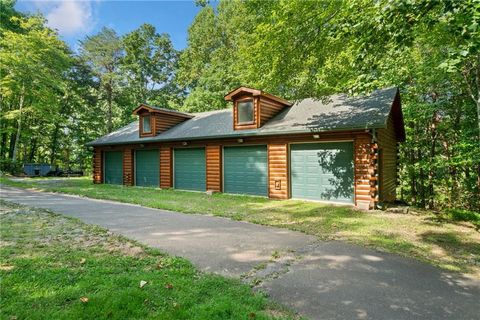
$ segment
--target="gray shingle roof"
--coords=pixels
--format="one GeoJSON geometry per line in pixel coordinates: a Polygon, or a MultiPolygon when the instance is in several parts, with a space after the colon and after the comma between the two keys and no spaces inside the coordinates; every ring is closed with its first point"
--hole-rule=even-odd
{"type": "Polygon", "coordinates": [[[156,136],[140,138],[138,131],[138,120],[120,129],[89,143],[92,146],[131,143],[143,143],[161,141],[171,141],[203,139],[228,138],[251,136],[288,134],[358,129],[381,128],[386,127],[388,117],[398,89],[394,87],[375,91],[370,96],[349,97],[343,94],[335,95],[319,100],[309,98],[300,101],[291,106],[284,109],[260,128],[249,130],[233,130],[233,122],[232,108],[215,111],[196,113],[192,114],[193,118],[185,121],[156,136]]]}

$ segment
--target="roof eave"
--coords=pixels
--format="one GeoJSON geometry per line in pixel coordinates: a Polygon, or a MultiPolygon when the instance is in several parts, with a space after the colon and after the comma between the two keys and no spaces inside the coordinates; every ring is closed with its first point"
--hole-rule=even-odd
{"type": "Polygon", "coordinates": [[[136,108],[134,109],[132,113],[136,116],[141,109],[145,109],[152,113],[156,113],[173,115],[183,117],[189,119],[193,118],[194,116],[190,114],[185,113],[172,110],[173,111],[165,110],[161,110],[150,106],[146,104],[141,104],[136,108]]]}
{"type": "MultiPolygon", "coordinates": [[[[370,129],[376,129],[385,128],[385,125],[381,124],[362,127],[348,127],[332,129],[327,129],[311,130],[307,131],[303,130],[278,131],[270,132],[235,132],[235,134],[212,136],[204,136],[190,137],[188,138],[184,137],[165,139],[160,139],[140,140],[116,142],[104,143],[95,143],[95,141],[91,142],[85,145],[94,147],[99,146],[119,145],[128,144],[133,144],[154,143],[169,142],[188,141],[209,140],[226,139],[230,138],[251,137],[281,135],[306,134],[313,134],[333,132],[350,131],[367,131],[370,129]]],[[[161,135],[155,137],[161,137],[161,135]]]]}

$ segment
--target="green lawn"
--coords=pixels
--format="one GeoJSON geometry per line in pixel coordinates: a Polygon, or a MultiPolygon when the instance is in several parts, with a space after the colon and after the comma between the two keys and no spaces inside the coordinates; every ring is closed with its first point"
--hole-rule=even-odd
{"type": "Polygon", "coordinates": [[[83,223],[79,220],[37,209],[0,202],[0,264],[1,286],[0,319],[143,319],[147,318],[164,319],[288,319],[295,316],[272,304],[262,295],[253,293],[251,288],[234,280],[199,272],[187,260],[172,257],[122,237],[115,236],[101,228],[83,223]],[[141,281],[147,282],[144,286],[140,286],[141,281]]]}
{"type": "MultiPolygon", "coordinates": [[[[440,215],[425,211],[414,211],[409,214],[397,214],[378,211],[366,212],[357,210],[348,206],[336,206],[312,202],[292,200],[278,201],[258,197],[217,194],[210,196],[203,193],[187,192],[149,188],[129,187],[110,185],[93,185],[90,178],[50,179],[28,179],[14,182],[3,176],[0,181],[6,184],[85,196],[95,198],[107,199],[138,204],[145,206],[182,212],[216,215],[244,221],[296,230],[317,236],[321,239],[334,239],[347,241],[377,249],[417,258],[449,270],[458,271],[480,279],[480,235],[477,224],[470,222],[454,221],[447,215],[440,215]]],[[[476,218],[479,214],[472,213],[476,218]]]]}

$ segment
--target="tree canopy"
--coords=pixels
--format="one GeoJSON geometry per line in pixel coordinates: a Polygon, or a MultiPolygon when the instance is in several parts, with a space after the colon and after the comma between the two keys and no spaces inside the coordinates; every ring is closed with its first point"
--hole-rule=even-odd
{"type": "Polygon", "coordinates": [[[82,41],[79,53],[71,52],[54,31],[48,28],[41,16],[24,15],[15,11],[12,0],[1,0],[0,46],[1,93],[0,156],[2,170],[32,161],[80,167],[87,170],[91,167],[91,155],[84,143],[133,121],[131,111],[140,103],[192,112],[226,108],[224,94],[241,85],[252,86],[294,101],[308,97],[318,98],[335,93],[364,94],[378,88],[396,86],[400,88],[408,141],[400,145],[399,162],[399,194],[402,200],[415,205],[432,208],[455,207],[480,209],[480,4],[479,0],[413,0],[395,1],[383,0],[315,1],[287,0],[272,1],[252,0],[221,1],[214,7],[207,1],[196,1],[201,9],[188,29],[188,45],[182,52],[175,49],[169,37],[148,23],[122,36],[108,27],[82,41]]]}

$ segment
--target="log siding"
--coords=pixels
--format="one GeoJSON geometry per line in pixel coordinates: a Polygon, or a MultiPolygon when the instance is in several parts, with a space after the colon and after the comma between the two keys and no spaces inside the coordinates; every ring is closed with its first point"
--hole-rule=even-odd
{"type": "Polygon", "coordinates": [[[160,188],[164,189],[173,188],[173,165],[172,148],[167,146],[161,146],[160,149],[160,188]]]}
{"type": "Polygon", "coordinates": [[[186,118],[179,116],[165,114],[157,113],[153,113],[155,133],[155,135],[157,135],[165,131],[181,122],[185,121],[187,119],[186,118]]]}
{"type": "Polygon", "coordinates": [[[94,184],[98,184],[103,183],[103,158],[102,149],[100,148],[94,148],[93,159],[93,182],[94,184]]]}
{"type": "Polygon", "coordinates": [[[222,192],[222,145],[206,145],[206,191],[222,192]]]}
{"type": "Polygon", "coordinates": [[[379,182],[381,186],[380,190],[379,199],[380,201],[389,202],[394,201],[396,198],[397,170],[397,140],[395,132],[393,116],[391,114],[388,119],[387,126],[385,129],[379,129],[377,135],[379,147],[381,151],[381,156],[379,160],[379,182]]]}
{"type": "MultiPolygon", "coordinates": [[[[289,144],[305,142],[354,141],[354,202],[357,207],[365,209],[372,209],[379,200],[386,201],[387,197],[394,197],[392,182],[384,184],[389,187],[382,199],[379,197],[378,180],[384,177],[396,177],[396,166],[388,165],[390,160],[384,159],[382,172],[378,172],[377,153],[378,148],[385,151],[391,147],[386,148],[385,144],[392,144],[386,140],[376,144],[372,142],[372,135],[364,131],[345,131],[336,133],[322,133],[319,138],[314,138],[312,134],[304,134],[267,137],[256,137],[244,138],[242,145],[251,145],[266,144],[268,155],[268,196],[273,199],[290,199],[289,166],[289,144]]],[[[220,139],[216,140],[189,141],[189,147],[206,147],[206,189],[217,192],[223,192],[222,179],[223,166],[222,159],[222,148],[226,145],[240,145],[236,139],[220,139]]],[[[124,151],[124,161],[129,163],[124,164],[124,184],[129,185],[133,184],[134,179],[133,172],[133,154],[135,149],[139,149],[140,145],[131,144],[94,148],[94,183],[103,183],[102,168],[102,150],[106,148],[110,151],[119,150],[124,151]],[[128,180],[128,168],[132,168],[130,178],[128,180]]],[[[160,188],[173,188],[173,162],[172,149],[178,147],[183,147],[181,142],[144,143],[143,148],[158,148],[160,152],[160,188]]],[[[394,151],[388,151],[384,157],[392,158],[394,151]]],[[[381,141],[388,130],[384,133],[378,132],[381,141]]]]}
{"type": "Polygon", "coordinates": [[[268,145],[268,175],[269,183],[268,194],[270,198],[277,199],[289,199],[289,192],[288,173],[289,169],[288,160],[288,144],[284,143],[273,143],[268,145]]]}
{"type": "Polygon", "coordinates": [[[259,100],[259,110],[260,108],[259,117],[259,127],[263,126],[265,123],[279,113],[279,112],[286,106],[270,99],[263,97],[262,96],[259,100]]]}
{"type": "Polygon", "coordinates": [[[123,154],[123,184],[129,186],[133,186],[134,184],[134,150],[131,148],[125,148],[123,154]]]}
{"type": "Polygon", "coordinates": [[[370,209],[374,207],[377,192],[376,187],[376,179],[375,174],[376,166],[374,162],[374,144],[372,143],[372,139],[370,135],[359,135],[354,142],[354,201],[356,206],[365,209],[370,209]]]}

